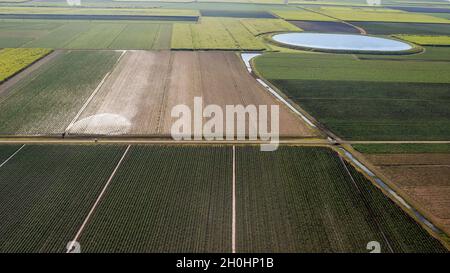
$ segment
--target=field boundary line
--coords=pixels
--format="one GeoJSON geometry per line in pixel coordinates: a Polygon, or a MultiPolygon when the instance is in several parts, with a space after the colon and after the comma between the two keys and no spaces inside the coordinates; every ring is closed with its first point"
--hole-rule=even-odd
{"type": "Polygon", "coordinates": [[[236,253],[236,195],[236,149],[235,145],[233,145],[232,150],[233,151],[232,156],[233,160],[232,161],[232,168],[233,172],[232,179],[232,253],[236,253]]]}
{"type": "Polygon", "coordinates": [[[339,159],[350,178],[358,193],[370,216],[370,217],[383,238],[388,247],[388,248],[391,253],[395,253],[394,252],[390,243],[386,235],[381,228],[381,226],[377,220],[375,213],[372,210],[369,204],[365,198],[364,197],[361,190],[358,186],[354,178],[350,172],[341,155],[339,154],[338,153],[339,159]]]}
{"type": "Polygon", "coordinates": [[[121,158],[117,164],[99,195],[91,209],[76,234],[74,238],[69,245],[66,253],[70,253],[70,251],[74,246],[75,243],[79,238],[81,234],[89,220],[99,203],[101,199],[105,193],[109,185],[127,154],[131,146],[132,145],[128,145],[121,158]]]}
{"type": "Polygon", "coordinates": [[[0,164],[0,168],[2,167],[17,154],[21,150],[25,147],[26,144],[24,144],[18,149],[10,156],[4,161],[0,164]]]}
{"type": "Polygon", "coordinates": [[[66,133],[64,134],[68,134],[70,129],[72,128],[75,123],[84,111],[95,96],[101,88],[105,82],[112,73],[114,70],[116,65],[118,64],[122,57],[126,52],[126,50],[124,50],[117,60],[111,71],[107,72],[106,74],[101,81],[94,90],[90,96],[86,101],[68,126],[64,132],[66,133]]]}

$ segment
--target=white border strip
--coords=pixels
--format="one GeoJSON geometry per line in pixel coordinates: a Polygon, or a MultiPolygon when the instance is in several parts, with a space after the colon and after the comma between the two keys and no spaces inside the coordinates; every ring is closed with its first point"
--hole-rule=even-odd
{"type": "Polygon", "coordinates": [[[25,147],[25,144],[24,144],[9,157],[2,163],[0,164],[0,168],[2,167],[10,160],[21,150],[25,147]]]}
{"type": "Polygon", "coordinates": [[[235,145],[233,145],[232,152],[233,161],[232,168],[233,172],[232,179],[232,253],[236,253],[236,150],[235,145]]]}
{"type": "Polygon", "coordinates": [[[119,161],[116,166],[104,187],[98,197],[81,226],[76,234],[74,238],[68,246],[67,251],[66,253],[70,253],[71,249],[72,249],[79,238],[82,232],[93,213],[100,201],[110,183],[115,175],[121,164],[128,152],[131,146],[132,145],[128,145],[120,160],[119,161]]]}

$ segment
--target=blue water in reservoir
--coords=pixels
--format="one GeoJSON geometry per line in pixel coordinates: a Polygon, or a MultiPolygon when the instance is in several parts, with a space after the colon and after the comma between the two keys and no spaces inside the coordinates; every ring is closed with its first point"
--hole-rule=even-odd
{"type": "Polygon", "coordinates": [[[413,47],[407,43],[395,40],[369,36],[348,34],[335,34],[313,33],[285,33],[281,34],[273,35],[272,39],[280,43],[302,47],[321,49],[344,50],[367,51],[387,51],[392,52],[409,50],[413,47]]]}

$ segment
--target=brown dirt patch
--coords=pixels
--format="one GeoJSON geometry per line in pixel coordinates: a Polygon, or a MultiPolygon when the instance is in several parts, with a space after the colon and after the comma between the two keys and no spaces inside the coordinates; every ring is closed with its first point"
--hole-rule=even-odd
{"type": "Polygon", "coordinates": [[[193,101],[195,96],[202,96],[204,105],[215,104],[220,106],[241,104],[245,106],[250,104],[259,105],[271,105],[275,104],[280,106],[280,135],[294,137],[309,137],[316,136],[316,132],[312,130],[298,117],[273,97],[250,75],[237,55],[231,52],[202,52],[162,51],[158,52],[140,51],[128,51],[70,131],[71,134],[104,134],[169,136],[172,124],[176,119],[171,117],[172,107],[179,104],[185,104],[193,108],[193,101]]]}

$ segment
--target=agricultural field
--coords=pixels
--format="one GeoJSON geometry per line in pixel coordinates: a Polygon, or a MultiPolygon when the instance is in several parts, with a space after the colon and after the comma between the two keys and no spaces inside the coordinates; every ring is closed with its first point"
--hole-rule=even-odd
{"type": "Polygon", "coordinates": [[[170,52],[128,51],[120,61],[116,68],[101,87],[96,95],[79,117],[70,127],[69,134],[76,135],[170,135],[171,126],[175,120],[171,116],[171,110],[175,105],[184,104],[193,109],[194,97],[202,97],[205,105],[214,104],[221,106],[238,104],[271,105],[275,104],[280,105],[280,117],[284,122],[280,126],[280,134],[284,136],[298,136],[309,137],[317,135],[303,121],[278,102],[252,78],[237,55],[231,52],[170,52]]]}
{"type": "Polygon", "coordinates": [[[81,235],[79,240],[85,252],[182,252],[231,252],[231,205],[232,157],[231,148],[223,147],[138,146],[132,146],[111,184],[81,235]]]}
{"type": "MultiPolygon", "coordinates": [[[[65,252],[66,244],[75,237],[76,233],[124,151],[124,147],[120,146],[58,145],[33,145],[26,146],[9,161],[0,168],[0,213],[2,221],[0,223],[0,253],[11,252],[65,252]]],[[[2,145],[1,150],[6,149],[2,145]]]]}
{"type": "Polygon", "coordinates": [[[0,95],[0,135],[16,134],[21,135],[61,135],[102,79],[112,68],[121,52],[107,51],[98,52],[92,51],[73,51],[63,53],[49,63],[40,67],[28,77],[12,87],[5,96],[0,95]]]}
{"type": "Polygon", "coordinates": [[[323,14],[318,13],[303,9],[298,9],[294,10],[274,10],[273,13],[274,14],[283,19],[288,20],[292,20],[311,21],[336,21],[336,19],[330,17],[323,14]]]}
{"type": "Polygon", "coordinates": [[[442,24],[420,23],[403,23],[381,22],[350,22],[355,25],[362,28],[367,31],[367,33],[375,35],[405,34],[430,35],[450,35],[450,24],[442,24]]]}
{"type": "MultiPolygon", "coordinates": [[[[346,21],[359,21],[390,22],[397,22],[420,23],[438,23],[449,24],[450,20],[443,18],[420,14],[421,13],[414,13],[404,12],[399,10],[387,9],[359,8],[355,7],[351,8],[347,7],[320,7],[313,10],[319,13],[335,18],[346,21]]],[[[292,19],[295,20],[303,20],[301,19],[292,19]]]]}
{"type": "Polygon", "coordinates": [[[0,83],[6,80],[17,73],[21,71],[31,64],[50,53],[52,51],[44,48],[26,49],[21,49],[9,48],[0,50],[0,83]]]}
{"type": "Polygon", "coordinates": [[[1,165],[12,155],[19,149],[21,145],[0,145],[0,165],[1,165]]]}
{"type": "MultiPolygon", "coordinates": [[[[236,252],[364,252],[369,241],[377,240],[381,242],[383,252],[447,252],[443,246],[350,165],[341,160],[337,153],[328,148],[281,146],[277,152],[260,152],[258,147],[236,146],[235,226],[232,221],[233,150],[231,146],[132,145],[127,147],[119,145],[27,145],[0,169],[0,213],[14,221],[3,221],[0,225],[0,252],[65,252],[67,243],[76,238],[84,252],[126,252],[232,252],[232,230],[236,233],[236,252]]],[[[0,152],[12,148],[0,145],[0,152]]]]}
{"type": "Polygon", "coordinates": [[[298,27],[305,31],[312,32],[336,33],[343,33],[358,34],[361,32],[356,27],[345,24],[341,22],[314,21],[290,21],[291,24],[293,24],[298,27]]]}
{"type": "Polygon", "coordinates": [[[276,32],[297,31],[302,31],[302,29],[290,23],[280,19],[267,20],[265,19],[243,19],[239,21],[254,35],[258,35],[268,33],[276,32]]]}
{"type": "Polygon", "coordinates": [[[450,36],[435,36],[415,35],[394,35],[394,37],[411,42],[421,45],[426,45],[445,46],[450,46],[450,36]]]}
{"type": "Polygon", "coordinates": [[[281,19],[262,19],[258,18],[254,19],[239,19],[223,18],[203,17],[199,24],[187,24],[175,23],[173,27],[172,42],[172,49],[195,49],[200,50],[204,49],[229,50],[240,50],[259,51],[267,49],[267,45],[260,39],[256,37],[261,34],[273,32],[292,31],[302,31],[299,28],[281,19]]]}
{"type": "Polygon", "coordinates": [[[364,157],[382,174],[392,183],[399,188],[404,195],[415,204],[417,208],[425,212],[433,222],[448,234],[450,234],[450,214],[448,210],[450,203],[450,145],[446,144],[411,144],[398,146],[397,144],[385,145],[356,145],[355,148],[359,151],[364,153],[364,157]]]}
{"type": "Polygon", "coordinates": [[[83,0],[76,8],[62,0],[0,0],[0,253],[78,253],[77,249],[67,249],[71,241],[81,244],[81,253],[238,253],[301,253],[375,253],[379,243],[382,253],[450,253],[450,32],[450,3],[446,0],[382,0],[382,6],[363,0],[271,0],[83,0]],[[319,53],[324,48],[330,49],[331,53],[319,53]]]}
{"type": "Polygon", "coordinates": [[[173,16],[198,17],[199,13],[198,11],[185,9],[180,10],[174,9],[156,9],[158,8],[148,9],[122,8],[118,9],[110,8],[90,8],[74,9],[51,7],[53,8],[45,7],[0,7],[0,14],[43,14],[47,15],[56,14],[71,15],[69,14],[78,15],[138,15],[161,16],[173,16]]]}
{"type": "Polygon", "coordinates": [[[364,252],[367,242],[374,240],[382,242],[384,252],[439,252],[444,250],[437,241],[430,239],[428,235],[398,207],[388,199],[363,176],[347,164],[343,165],[337,154],[327,148],[295,147],[280,147],[276,152],[262,153],[255,147],[238,147],[237,152],[237,219],[246,219],[242,221],[237,220],[237,249],[244,252],[364,252]]]}
{"type": "Polygon", "coordinates": [[[246,18],[259,18],[274,19],[277,18],[273,15],[267,12],[263,11],[241,11],[215,10],[200,10],[201,16],[210,17],[225,17],[246,18]]]}
{"type": "Polygon", "coordinates": [[[450,79],[441,76],[450,70],[449,62],[381,60],[355,60],[352,56],[344,55],[316,54],[287,54],[279,53],[265,55],[254,60],[258,72],[281,90],[292,100],[301,106],[336,134],[347,139],[358,140],[447,140],[450,135],[450,120],[449,103],[450,99],[448,91],[450,79]]]}
{"type": "Polygon", "coordinates": [[[431,61],[446,62],[450,61],[450,47],[443,47],[425,46],[424,51],[418,54],[402,55],[371,55],[357,54],[357,58],[364,60],[366,59],[375,60],[402,60],[409,61],[407,60],[427,61],[431,61]]]}
{"type": "Polygon", "coordinates": [[[28,21],[19,22],[15,20],[9,20],[8,23],[0,27],[0,46],[21,47],[29,48],[42,47],[58,49],[166,49],[170,48],[170,44],[172,27],[172,23],[160,22],[133,22],[121,21],[117,22],[99,21],[62,21],[58,20],[52,21],[28,21]]]}
{"type": "Polygon", "coordinates": [[[267,47],[251,33],[239,20],[222,18],[218,19],[211,17],[204,17],[199,24],[174,24],[173,29],[172,41],[171,45],[172,49],[205,49],[228,50],[263,50],[267,47]]]}
{"type": "Polygon", "coordinates": [[[391,153],[396,154],[421,153],[421,154],[430,153],[450,153],[450,144],[354,144],[353,147],[357,150],[362,153],[369,154],[387,154],[391,153]]]}

